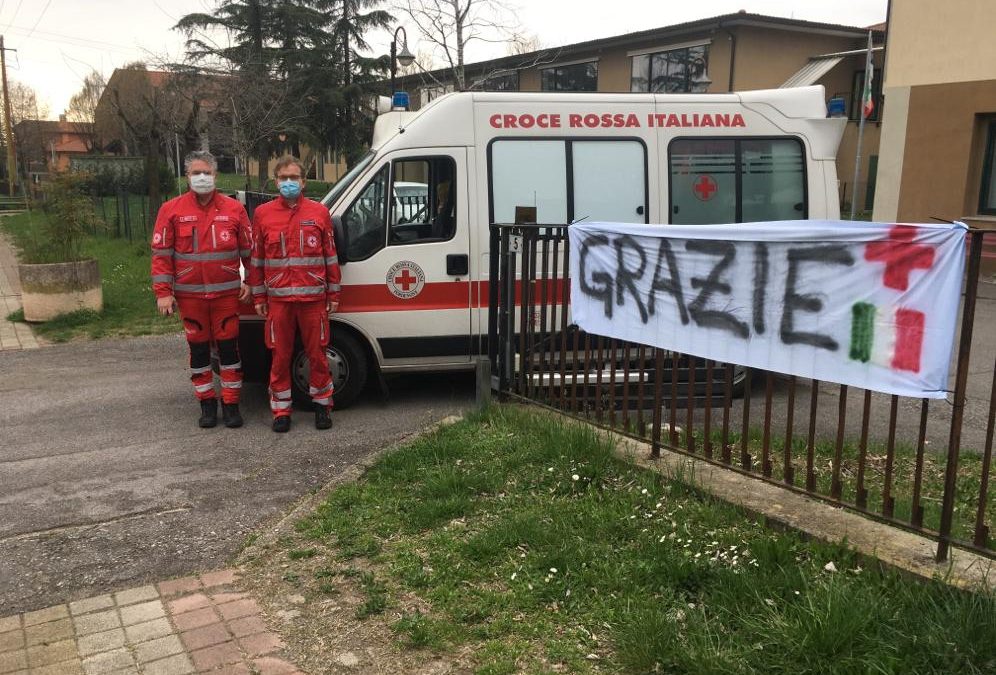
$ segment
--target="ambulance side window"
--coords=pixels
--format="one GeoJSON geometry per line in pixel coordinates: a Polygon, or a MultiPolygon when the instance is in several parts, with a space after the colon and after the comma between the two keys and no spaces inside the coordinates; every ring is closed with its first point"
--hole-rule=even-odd
{"type": "Polygon", "coordinates": [[[457,195],[456,166],[454,160],[447,156],[407,158],[393,162],[390,210],[389,245],[397,245],[448,240],[453,237],[456,227],[456,201],[457,195]]]}
{"type": "Polygon", "coordinates": [[[348,259],[352,261],[367,259],[385,246],[388,200],[387,202],[389,165],[385,165],[377,173],[343,214],[343,225],[349,235],[348,259]]]}
{"type": "Polygon", "coordinates": [[[541,224],[562,224],[568,222],[567,167],[567,148],[565,140],[502,140],[493,141],[491,148],[492,218],[494,223],[534,222],[541,224]]]}

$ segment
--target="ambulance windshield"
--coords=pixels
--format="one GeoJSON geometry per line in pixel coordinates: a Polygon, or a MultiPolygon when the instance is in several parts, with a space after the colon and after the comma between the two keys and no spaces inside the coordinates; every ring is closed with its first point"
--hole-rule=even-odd
{"type": "Polygon", "coordinates": [[[371,163],[375,155],[374,151],[369,151],[337,182],[333,186],[330,191],[320,202],[330,209],[334,204],[355,180],[360,173],[371,163]]]}

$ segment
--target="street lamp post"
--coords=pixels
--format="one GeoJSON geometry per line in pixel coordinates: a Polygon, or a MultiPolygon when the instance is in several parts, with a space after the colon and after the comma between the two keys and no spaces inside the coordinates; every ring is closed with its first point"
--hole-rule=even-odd
{"type": "Polygon", "coordinates": [[[395,31],[390,46],[390,81],[391,89],[390,94],[393,98],[396,86],[396,75],[397,63],[400,63],[403,68],[409,66],[415,61],[415,56],[408,50],[407,43],[407,34],[403,27],[399,26],[395,31]],[[397,42],[399,32],[403,37],[401,52],[397,54],[397,42]]]}

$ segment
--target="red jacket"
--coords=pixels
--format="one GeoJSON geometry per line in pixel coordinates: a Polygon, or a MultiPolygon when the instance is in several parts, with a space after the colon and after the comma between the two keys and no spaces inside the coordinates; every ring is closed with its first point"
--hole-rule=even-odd
{"type": "Polygon", "coordinates": [[[238,201],[215,192],[210,202],[202,208],[195,193],[189,191],[164,203],[159,210],[152,236],[152,259],[151,266],[153,290],[157,298],[171,296],[209,299],[216,297],[238,294],[241,284],[239,261],[248,271],[251,248],[250,223],[245,209],[238,201]]]}
{"type": "Polygon", "coordinates": [[[334,302],[339,302],[341,279],[334,239],[332,224],[328,209],[319,203],[301,196],[294,207],[290,207],[284,198],[279,197],[256,208],[253,219],[254,240],[249,279],[254,302],[258,304],[269,300],[292,301],[311,301],[323,299],[334,302]]]}

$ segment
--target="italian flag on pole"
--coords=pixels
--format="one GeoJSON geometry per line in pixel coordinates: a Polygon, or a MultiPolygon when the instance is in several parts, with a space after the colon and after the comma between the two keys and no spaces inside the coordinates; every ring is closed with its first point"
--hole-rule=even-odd
{"type": "Polygon", "coordinates": [[[874,111],[874,102],[872,94],[872,90],[874,71],[872,57],[872,34],[869,30],[868,44],[868,48],[866,60],[866,68],[864,80],[864,87],[862,99],[862,114],[864,119],[870,118],[874,111]]]}

